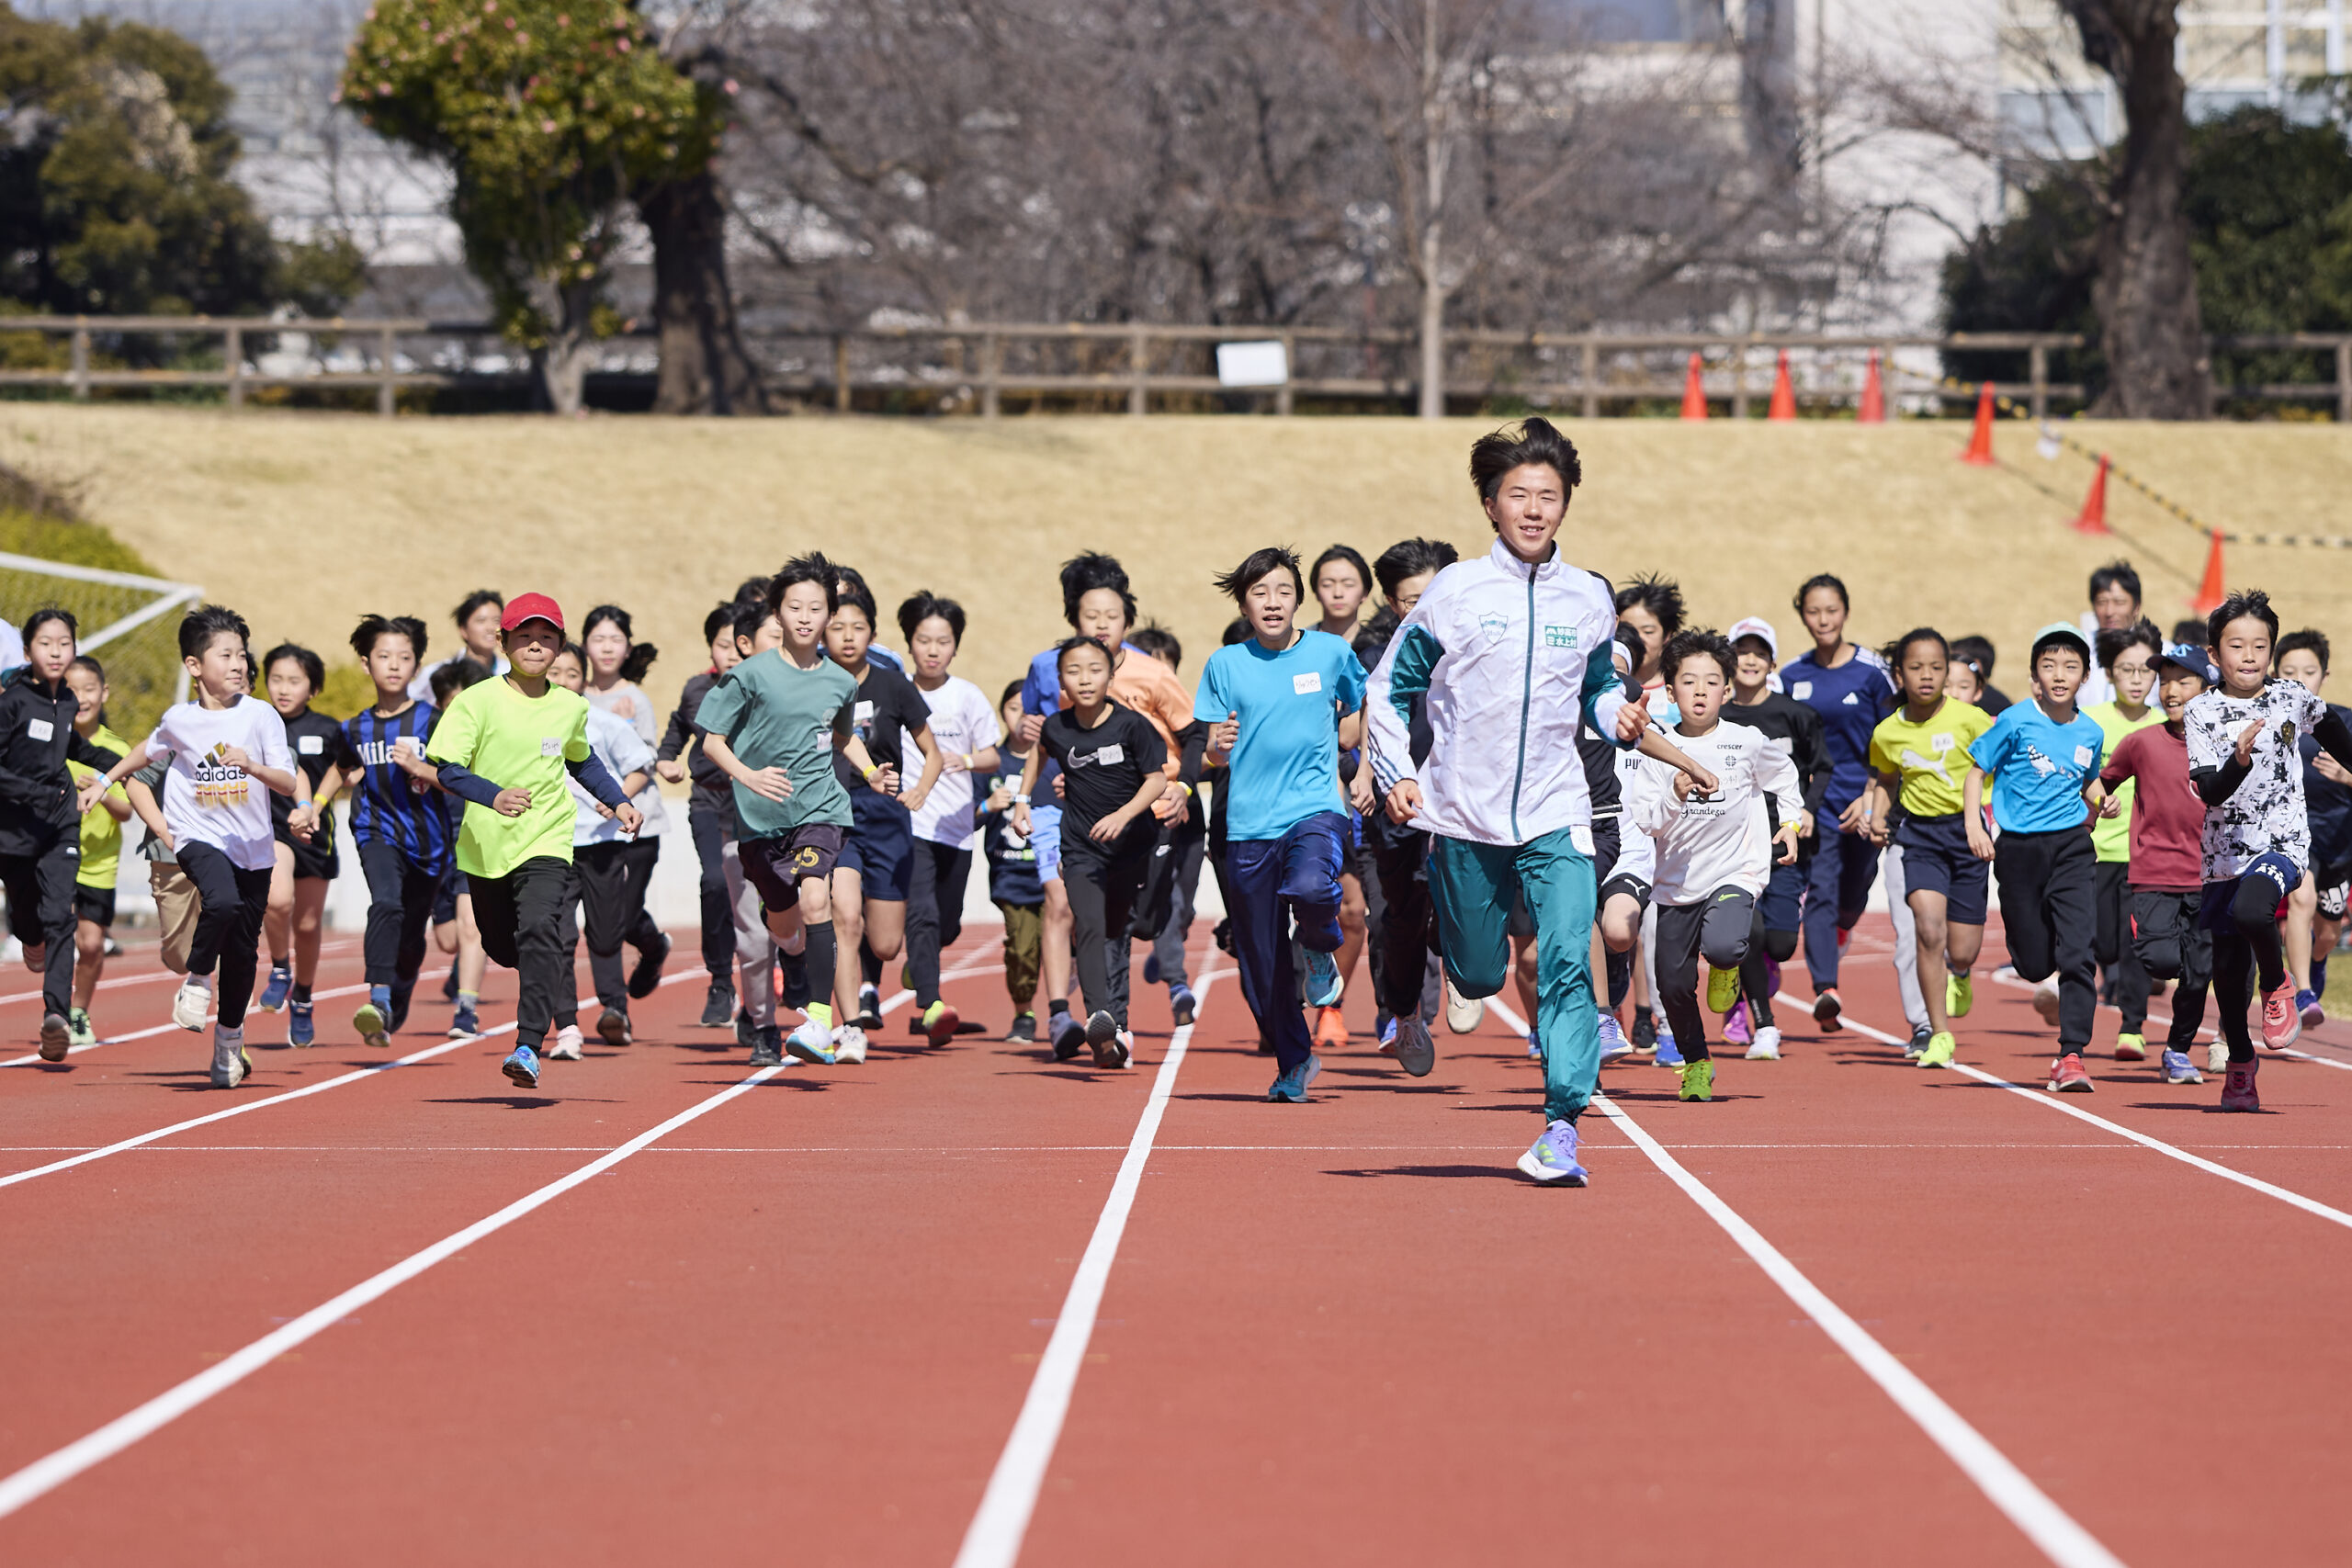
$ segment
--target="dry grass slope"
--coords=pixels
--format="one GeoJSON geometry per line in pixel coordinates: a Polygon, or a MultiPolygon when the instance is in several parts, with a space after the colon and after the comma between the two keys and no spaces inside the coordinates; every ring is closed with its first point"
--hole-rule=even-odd
{"type": "MultiPolygon", "coordinates": [[[[265,640],[291,636],[334,656],[359,612],[421,613],[445,633],[448,608],[476,584],[550,591],[575,614],[604,599],[625,604],[664,653],[650,682],[664,701],[701,662],[700,617],[741,579],[814,547],[862,568],[888,610],[917,586],[959,597],[972,620],[959,671],[992,692],[1061,630],[1053,571],[1069,552],[1099,547],[1126,561],[1146,610],[1179,633],[1193,671],[1230,615],[1208,581],[1259,543],[1351,543],[1370,556],[1400,536],[1427,532],[1480,549],[1487,534],[1464,474],[1466,447],[1487,422],[1203,418],[913,421],[413,420],[16,404],[0,411],[0,459],[76,492],[90,516],[167,574],[201,583],[247,614],[265,640]]],[[[2088,570],[2118,553],[2139,563],[2158,620],[2177,618],[2202,565],[2203,541],[2121,485],[2112,491],[2113,539],[2083,538],[2068,528],[2091,473],[2083,458],[2040,459],[2022,423],[1999,432],[2000,470],[1959,465],[1964,425],[1572,423],[1586,468],[1565,540],[1572,559],[1616,577],[1650,570],[1679,578],[1704,625],[1761,613],[1794,637],[1790,592],[1815,570],[1838,571],[1853,588],[1857,636],[1883,639],[1918,623],[1990,635],[2007,654],[2000,679],[2018,691],[2017,654],[2035,626],[2081,611],[2088,570]]],[[[2072,429],[2202,516],[2231,530],[2308,533],[2345,530],[2352,478],[2352,433],[2325,426],[2075,426],[2072,429]]],[[[2352,647],[2352,552],[2246,547],[2232,549],[2230,582],[2271,588],[2290,625],[2313,624],[2352,647]]]]}

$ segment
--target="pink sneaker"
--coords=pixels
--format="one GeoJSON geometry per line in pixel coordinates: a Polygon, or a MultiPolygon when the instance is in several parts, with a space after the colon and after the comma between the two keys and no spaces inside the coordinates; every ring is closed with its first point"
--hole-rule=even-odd
{"type": "Polygon", "coordinates": [[[1730,1012],[1725,1015],[1723,1032],[1726,1043],[1746,1046],[1753,1038],[1747,1001],[1743,998],[1734,1007],[1730,1012]]]}
{"type": "Polygon", "coordinates": [[[2224,1111],[2257,1112],[2261,1109],[2256,1082],[2259,1062],[2256,1057],[2242,1063],[2232,1061],[2228,1065],[2219,1108],[2224,1111]]]}
{"type": "Polygon", "coordinates": [[[2287,977],[2277,989],[2265,994],[2263,1000],[2262,1038],[2264,1045],[2274,1050],[2283,1050],[2294,1044],[2301,1032],[2302,1020],[2295,1002],[2295,993],[2291,977],[2287,977]]]}

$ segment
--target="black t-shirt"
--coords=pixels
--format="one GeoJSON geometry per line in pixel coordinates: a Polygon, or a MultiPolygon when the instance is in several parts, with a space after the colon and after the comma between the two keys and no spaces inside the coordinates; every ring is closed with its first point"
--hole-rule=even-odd
{"type": "Polygon", "coordinates": [[[1996,716],[2012,705],[2012,701],[1988,682],[1983,682],[1981,694],[1976,705],[1990,716],[1996,716]]]}
{"type": "MultiPolygon", "coordinates": [[[[903,673],[870,662],[854,697],[853,735],[863,742],[876,765],[897,768],[901,776],[901,789],[911,788],[916,779],[910,774],[903,759],[902,733],[928,728],[931,709],[918,688],[903,673]]],[[[862,787],[863,782],[843,753],[836,751],[836,773],[846,786],[862,787]]]]}
{"type": "MultiPolygon", "coordinates": [[[[1100,724],[1091,728],[1080,728],[1072,710],[1061,710],[1046,717],[1038,743],[1065,773],[1063,832],[1065,843],[1085,838],[1094,825],[1132,801],[1141,789],[1146,774],[1162,770],[1167,751],[1156,728],[1140,715],[1114,702],[1100,724]]],[[[1151,831],[1152,818],[1145,812],[1129,823],[1127,836],[1151,831]]]]}
{"type": "MultiPolygon", "coordinates": [[[[284,723],[287,744],[296,762],[307,777],[314,799],[322,781],[330,768],[356,766],[359,761],[339,722],[311,708],[284,723]]],[[[283,833],[295,803],[294,797],[267,791],[274,829],[283,833]]]]}

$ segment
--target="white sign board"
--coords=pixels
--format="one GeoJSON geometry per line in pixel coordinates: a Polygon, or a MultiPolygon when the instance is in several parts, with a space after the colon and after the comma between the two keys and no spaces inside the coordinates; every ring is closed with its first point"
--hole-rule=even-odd
{"type": "Polygon", "coordinates": [[[1219,344],[1216,351],[1220,385],[1230,388],[1277,387],[1286,384],[1289,378],[1285,346],[1279,341],[1219,344]]]}

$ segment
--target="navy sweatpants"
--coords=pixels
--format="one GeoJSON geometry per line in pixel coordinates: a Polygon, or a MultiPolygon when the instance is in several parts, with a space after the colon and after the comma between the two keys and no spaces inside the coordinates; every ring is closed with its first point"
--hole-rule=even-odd
{"type": "Polygon", "coordinates": [[[1333,811],[1308,816],[1275,840],[1230,840],[1226,846],[1227,886],[1232,901],[1227,916],[1245,998],[1263,1033],[1272,1039],[1281,1071],[1288,1072],[1311,1054],[1312,1041],[1299,1000],[1298,978],[1292,960],[1290,921],[1295,914],[1299,942],[1312,950],[1331,953],[1340,947],[1339,876],[1348,826],[1342,814],[1333,811]]]}

